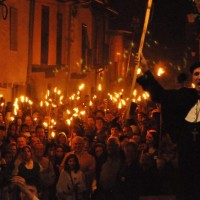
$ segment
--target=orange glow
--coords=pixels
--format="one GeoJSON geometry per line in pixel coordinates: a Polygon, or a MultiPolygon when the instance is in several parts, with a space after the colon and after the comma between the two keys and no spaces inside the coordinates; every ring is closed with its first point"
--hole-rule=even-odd
{"type": "Polygon", "coordinates": [[[100,83],[98,86],[98,91],[101,91],[102,89],[102,85],[100,83]]]}
{"type": "Polygon", "coordinates": [[[165,66],[164,62],[160,61],[155,65],[155,69],[157,76],[161,77],[159,76],[161,76],[165,73],[166,65],[165,66]]]}
{"type": "Polygon", "coordinates": [[[164,70],[163,68],[159,68],[157,72],[157,76],[159,76],[159,77],[166,72],[164,70]]]}
{"type": "Polygon", "coordinates": [[[52,131],[51,136],[53,139],[55,136],[55,132],[52,131]]]}
{"type": "Polygon", "coordinates": [[[138,68],[137,73],[137,75],[141,74],[141,68],[138,68]]]}
{"type": "Polygon", "coordinates": [[[83,82],[79,87],[80,92],[85,86],[85,84],[83,82]]]}
{"type": "Polygon", "coordinates": [[[195,88],[195,84],[192,83],[191,86],[193,88],[195,88]]]}

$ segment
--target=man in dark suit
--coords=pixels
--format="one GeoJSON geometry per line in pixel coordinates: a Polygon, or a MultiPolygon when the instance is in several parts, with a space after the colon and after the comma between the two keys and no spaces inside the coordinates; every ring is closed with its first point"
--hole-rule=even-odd
{"type": "Polygon", "coordinates": [[[192,75],[192,81],[196,88],[187,88],[185,87],[178,89],[167,90],[162,87],[154,77],[152,73],[148,69],[144,70],[144,74],[137,78],[137,82],[143,87],[143,89],[149,92],[153,101],[161,104],[162,124],[162,131],[170,134],[177,143],[178,148],[179,168],[180,181],[179,184],[180,187],[178,191],[177,198],[183,200],[200,199],[200,62],[196,62],[190,67],[190,71],[192,75]]]}

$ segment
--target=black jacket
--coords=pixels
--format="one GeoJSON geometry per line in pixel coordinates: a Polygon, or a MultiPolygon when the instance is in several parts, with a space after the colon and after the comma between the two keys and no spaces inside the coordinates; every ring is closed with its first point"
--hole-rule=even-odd
{"type": "Polygon", "coordinates": [[[162,130],[169,133],[174,141],[177,141],[178,137],[178,134],[185,120],[185,118],[190,110],[195,104],[197,101],[199,97],[197,91],[193,88],[188,88],[184,87],[179,89],[175,89],[167,90],[162,87],[154,77],[150,71],[147,71],[144,75],[137,78],[137,82],[141,85],[144,90],[149,92],[153,101],[161,104],[162,127],[162,130]]]}

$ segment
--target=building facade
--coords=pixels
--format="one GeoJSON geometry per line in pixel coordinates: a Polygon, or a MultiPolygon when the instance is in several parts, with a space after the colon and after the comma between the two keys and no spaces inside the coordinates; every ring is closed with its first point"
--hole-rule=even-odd
{"type": "MultiPolygon", "coordinates": [[[[70,95],[80,84],[84,82],[86,86],[85,93],[89,95],[95,93],[97,84],[102,81],[102,74],[109,66],[109,60],[112,60],[110,50],[110,42],[111,35],[109,29],[109,20],[117,15],[117,12],[110,8],[105,1],[95,0],[90,1],[86,0],[75,1],[71,0],[6,0],[0,2],[0,7],[2,7],[2,17],[0,17],[0,36],[1,40],[0,49],[1,54],[0,61],[0,69],[2,75],[0,81],[0,91],[7,101],[11,101],[16,97],[23,95],[28,96],[35,101],[43,99],[47,90],[56,87],[60,89],[66,95],[70,95]]],[[[106,80],[110,76],[104,76],[106,80]]],[[[105,84],[110,82],[105,80],[105,84]]]]}

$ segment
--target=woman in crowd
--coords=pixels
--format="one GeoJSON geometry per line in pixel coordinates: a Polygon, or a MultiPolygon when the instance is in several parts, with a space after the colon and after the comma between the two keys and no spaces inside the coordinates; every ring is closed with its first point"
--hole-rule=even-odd
{"type": "Polygon", "coordinates": [[[22,148],[22,163],[19,165],[18,170],[18,175],[24,178],[27,184],[33,184],[37,186],[39,186],[40,182],[39,178],[40,174],[40,167],[38,163],[33,161],[32,154],[32,152],[30,146],[27,145],[22,148]]]}
{"type": "Polygon", "coordinates": [[[57,183],[60,173],[60,165],[65,155],[64,147],[61,145],[57,145],[55,151],[55,156],[54,169],[56,176],[56,181],[57,183]]]}
{"type": "Polygon", "coordinates": [[[87,183],[88,192],[91,188],[91,185],[95,177],[95,160],[93,156],[86,151],[85,152],[84,145],[84,138],[80,136],[75,136],[72,141],[72,151],[66,154],[61,164],[61,170],[64,166],[65,161],[69,154],[74,154],[76,155],[78,159],[80,164],[80,168],[83,172],[85,176],[86,180],[86,185],[87,183]]]}
{"type": "Polygon", "coordinates": [[[62,145],[64,148],[65,153],[70,151],[70,148],[68,143],[68,139],[65,133],[66,132],[62,132],[58,133],[58,134],[56,142],[58,145],[62,145]]]}
{"type": "Polygon", "coordinates": [[[87,200],[86,196],[86,192],[87,188],[86,189],[86,184],[83,172],[80,169],[80,167],[78,159],[76,155],[74,154],[70,154],[66,159],[64,165],[64,169],[61,171],[57,185],[57,192],[58,200],[87,200]]]}

